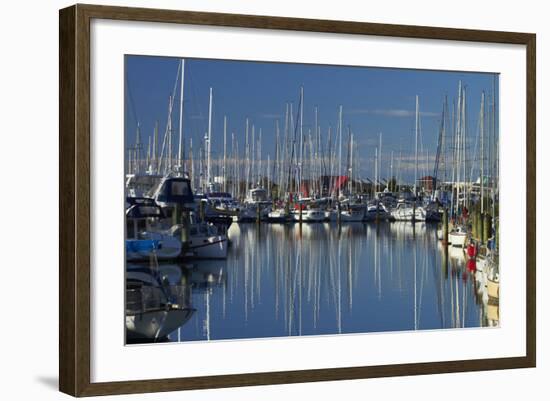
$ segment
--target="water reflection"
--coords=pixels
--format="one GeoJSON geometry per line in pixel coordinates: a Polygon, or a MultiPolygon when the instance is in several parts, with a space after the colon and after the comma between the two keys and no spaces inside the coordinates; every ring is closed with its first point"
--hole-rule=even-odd
{"type": "Polygon", "coordinates": [[[442,247],[437,239],[436,227],[422,223],[349,223],[341,226],[327,223],[304,225],[232,225],[228,233],[231,243],[228,259],[219,261],[202,261],[187,265],[159,265],[158,269],[166,285],[185,287],[193,314],[166,338],[173,341],[207,340],[431,329],[471,327],[481,327],[498,324],[498,305],[489,301],[486,288],[486,266],[469,265],[462,250],[442,247]]]}

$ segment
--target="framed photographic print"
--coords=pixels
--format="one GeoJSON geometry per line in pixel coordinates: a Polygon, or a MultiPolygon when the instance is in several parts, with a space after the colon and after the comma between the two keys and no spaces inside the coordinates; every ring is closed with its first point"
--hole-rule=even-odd
{"type": "Polygon", "coordinates": [[[535,38],[534,34],[85,5],[76,5],[60,11],[60,391],[76,396],[147,392],[532,367],[536,362],[535,225],[535,38]]]}

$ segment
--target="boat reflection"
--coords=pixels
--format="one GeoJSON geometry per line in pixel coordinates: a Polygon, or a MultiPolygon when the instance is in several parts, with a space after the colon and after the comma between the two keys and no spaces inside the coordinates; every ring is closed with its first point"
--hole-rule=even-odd
{"type": "Polygon", "coordinates": [[[167,337],[171,341],[183,341],[311,335],[494,326],[498,324],[498,306],[487,294],[487,277],[482,267],[469,263],[462,251],[451,247],[442,247],[437,239],[436,226],[426,223],[383,223],[374,223],[267,225],[232,225],[228,232],[231,243],[227,260],[198,262],[192,265],[159,265],[158,270],[167,283],[185,288],[188,294],[188,307],[196,311],[167,337]]]}

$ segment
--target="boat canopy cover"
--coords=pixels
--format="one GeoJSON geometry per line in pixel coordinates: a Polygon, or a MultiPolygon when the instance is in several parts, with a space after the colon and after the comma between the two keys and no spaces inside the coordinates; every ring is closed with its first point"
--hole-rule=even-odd
{"type": "Polygon", "coordinates": [[[160,249],[160,240],[126,240],[126,253],[135,252],[150,252],[155,250],[160,249]]]}

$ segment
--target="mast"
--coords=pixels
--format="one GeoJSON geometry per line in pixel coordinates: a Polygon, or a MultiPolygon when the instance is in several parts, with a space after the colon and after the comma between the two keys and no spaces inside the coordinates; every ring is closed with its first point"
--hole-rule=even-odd
{"type": "Polygon", "coordinates": [[[142,149],[141,141],[140,128],[140,124],[138,121],[137,126],[136,133],[135,154],[134,169],[136,174],[140,174],[141,154],[141,147],[142,149]]]}
{"type": "Polygon", "coordinates": [[[480,123],[480,183],[481,205],[481,214],[484,215],[484,185],[483,181],[484,173],[484,124],[485,114],[484,112],[485,94],[483,90],[481,97],[480,123]]]}
{"type": "Polygon", "coordinates": [[[173,103],[173,99],[172,95],[170,95],[169,100],[169,109],[168,130],[168,157],[167,168],[169,173],[172,169],[172,157],[173,153],[172,140],[172,119],[173,103]]]}
{"type": "Polygon", "coordinates": [[[208,123],[207,146],[207,177],[206,186],[210,185],[212,181],[211,170],[211,146],[212,112],[212,97],[213,99],[212,87],[210,87],[209,98],[209,112],[208,123]]]}
{"type": "Polygon", "coordinates": [[[179,168],[182,170],[180,172],[183,176],[183,169],[184,171],[183,164],[184,155],[183,126],[183,104],[184,82],[184,59],[181,59],[181,74],[180,97],[179,122],[179,135],[178,154],[178,158],[177,163],[179,168]]]}
{"type": "Polygon", "coordinates": [[[351,128],[349,128],[350,130],[350,156],[349,175],[349,190],[350,196],[351,198],[353,187],[352,188],[353,173],[353,133],[351,133],[351,128]]]}
{"type": "Polygon", "coordinates": [[[158,160],[158,120],[156,120],[154,130],[153,142],[152,153],[152,159],[151,163],[152,167],[151,171],[153,172],[157,170],[158,160]]]}
{"type": "Polygon", "coordinates": [[[193,152],[193,148],[192,144],[193,144],[192,138],[190,138],[189,156],[190,158],[190,173],[191,185],[196,189],[195,183],[195,179],[194,172],[195,174],[194,165],[193,152]]]}
{"type": "Polygon", "coordinates": [[[227,193],[227,187],[226,180],[227,182],[226,169],[227,145],[226,141],[227,129],[227,116],[224,116],[224,124],[223,145],[223,191],[227,193]]]}
{"type": "Polygon", "coordinates": [[[414,186],[415,202],[416,204],[416,199],[418,195],[417,181],[418,177],[417,178],[418,172],[418,152],[419,118],[419,98],[417,94],[416,97],[416,101],[415,124],[415,167],[414,186]]]}
{"type": "MultiPolygon", "coordinates": [[[[392,186],[391,191],[392,193],[395,189],[395,181],[393,175],[393,163],[394,153],[392,149],[391,153],[390,166],[390,176],[389,178],[394,185],[392,186]]],[[[390,190],[389,188],[388,190],[390,190]]]]}
{"type": "Polygon", "coordinates": [[[245,129],[245,158],[244,163],[245,161],[244,172],[246,177],[245,178],[245,197],[248,192],[249,188],[249,169],[250,171],[249,164],[249,120],[250,119],[246,118],[245,129]]]}
{"type": "Polygon", "coordinates": [[[301,193],[302,185],[303,158],[303,149],[304,145],[303,140],[303,112],[304,94],[304,90],[302,85],[300,91],[300,122],[299,120],[300,128],[300,141],[299,164],[299,180],[298,192],[301,193]]]}
{"type": "Polygon", "coordinates": [[[378,147],[376,147],[375,150],[375,173],[373,191],[373,199],[375,198],[377,190],[378,180],[378,147]]]}
{"type": "Polygon", "coordinates": [[[254,171],[256,166],[255,165],[255,160],[256,156],[255,149],[255,141],[256,143],[255,134],[255,126],[256,125],[252,124],[252,133],[251,154],[251,173],[252,185],[256,186],[255,180],[255,176],[254,171]]]}
{"type": "MultiPolygon", "coordinates": [[[[338,178],[337,183],[339,184],[340,177],[342,174],[342,168],[341,164],[342,158],[342,105],[340,105],[339,108],[339,151],[338,172],[338,178]]],[[[340,189],[340,185],[338,185],[338,194],[339,196],[340,189]]]]}
{"type": "Polygon", "coordinates": [[[378,165],[379,183],[379,192],[381,192],[381,183],[382,163],[382,134],[380,131],[379,136],[379,156],[378,160],[379,166],[378,165]]]}

